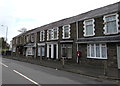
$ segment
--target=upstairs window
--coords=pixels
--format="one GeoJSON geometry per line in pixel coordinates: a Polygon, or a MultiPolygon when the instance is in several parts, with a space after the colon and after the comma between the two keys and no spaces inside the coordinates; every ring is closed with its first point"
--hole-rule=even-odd
{"type": "Polygon", "coordinates": [[[94,23],[94,19],[89,19],[91,20],[85,20],[84,23],[84,36],[94,36],[95,35],[94,31],[95,31],[94,25],[95,27],[94,23]]]}
{"type": "Polygon", "coordinates": [[[40,31],[40,41],[44,41],[45,39],[45,31],[43,30],[44,31],[40,31]]]}
{"type": "Polygon", "coordinates": [[[16,38],[16,44],[18,44],[18,38],[16,38]]]}
{"type": "Polygon", "coordinates": [[[52,29],[48,29],[50,30],[47,30],[47,40],[52,40],[53,38],[53,33],[52,29]]]}
{"type": "Polygon", "coordinates": [[[47,30],[47,40],[54,40],[58,39],[58,33],[59,35],[58,31],[58,27],[55,28],[47,30]]]}
{"type": "Polygon", "coordinates": [[[64,27],[63,25],[63,30],[62,33],[63,31],[62,36],[63,39],[67,39],[70,38],[70,25],[66,25],[64,27]]]}
{"type": "Polygon", "coordinates": [[[53,28],[53,39],[58,39],[58,33],[59,35],[58,30],[58,26],[57,28],[53,28]]]}
{"type": "Polygon", "coordinates": [[[35,38],[34,39],[34,34],[32,34],[31,37],[31,42],[34,42],[35,38]]]}
{"type": "Polygon", "coordinates": [[[29,41],[29,36],[28,34],[26,41],[27,40],[28,43],[29,41]]]}
{"type": "Polygon", "coordinates": [[[110,14],[112,15],[108,15],[104,16],[103,21],[104,19],[104,34],[107,34],[105,35],[110,34],[114,34],[118,33],[118,14],[110,14]]]}

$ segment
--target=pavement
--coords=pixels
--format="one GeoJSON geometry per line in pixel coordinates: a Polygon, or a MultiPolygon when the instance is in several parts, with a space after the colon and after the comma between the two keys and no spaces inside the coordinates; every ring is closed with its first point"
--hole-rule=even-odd
{"type": "Polygon", "coordinates": [[[99,68],[96,66],[87,65],[83,65],[79,63],[79,64],[71,62],[72,61],[65,61],[64,65],[63,66],[62,61],[55,60],[49,59],[39,60],[41,59],[34,59],[30,58],[28,59],[24,57],[7,56],[2,56],[5,58],[12,59],[25,62],[28,62],[32,64],[35,64],[47,67],[53,68],[57,70],[62,70],[75,73],[91,77],[102,79],[107,79],[111,80],[120,81],[120,78],[117,76],[115,75],[119,75],[115,73],[118,73],[118,69],[114,68],[112,68],[110,72],[112,74],[106,75],[104,75],[104,68],[100,68],[99,66],[99,68]]]}
{"type": "Polygon", "coordinates": [[[4,58],[3,57],[0,65],[2,66],[2,84],[4,84],[8,86],[15,86],[13,85],[14,83],[15,85],[16,86],[19,86],[20,83],[20,86],[46,86],[46,85],[49,86],[49,83],[52,86],[63,86],[67,84],[67,86],[69,85],[69,86],[73,85],[71,86],[93,86],[94,83],[95,85],[100,86],[118,86],[118,82],[112,81],[110,80],[98,79],[91,77],[86,76],[79,74],[68,72],[60,70],[58,70],[51,68],[29,63],[15,60],[4,58]]]}

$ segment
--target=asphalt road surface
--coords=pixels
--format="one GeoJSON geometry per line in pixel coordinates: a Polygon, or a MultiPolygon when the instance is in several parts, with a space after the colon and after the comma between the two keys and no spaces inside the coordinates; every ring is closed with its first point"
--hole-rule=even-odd
{"type": "Polygon", "coordinates": [[[0,64],[2,67],[2,84],[33,84],[37,86],[42,86],[44,84],[77,84],[75,85],[80,84],[115,84],[118,82],[106,80],[93,78],[94,77],[89,77],[78,74],[68,72],[55,69],[50,68],[37,65],[23,62],[18,61],[10,59],[2,58],[2,62],[1,60],[0,64]]]}

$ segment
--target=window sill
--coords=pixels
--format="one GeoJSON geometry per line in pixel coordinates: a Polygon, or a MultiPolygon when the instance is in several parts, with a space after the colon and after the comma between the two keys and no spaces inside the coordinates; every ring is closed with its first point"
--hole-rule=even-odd
{"type": "Polygon", "coordinates": [[[70,39],[70,37],[64,37],[61,39],[70,39]]]}
{"type": "Polygon", "coordinates": [[[117,32],[113,33],[103,33],[106,35],[111,35],[118,34],[120,32],[117,32]]]}
{"type": "Polygon", "coordinates": [[[87,57],[87,59],[103,59],[103,60],[108,58],[106,57],[107,58],[97,57],[87,57]]]}
{"type": "Polygon", "coordinates": [[[92,37],[96,35],[94,35],[84,35],[84,37],[92,37]]]}

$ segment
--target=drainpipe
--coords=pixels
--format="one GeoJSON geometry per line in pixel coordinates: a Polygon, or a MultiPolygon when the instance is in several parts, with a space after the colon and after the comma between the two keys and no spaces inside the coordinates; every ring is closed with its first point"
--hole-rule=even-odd
{"type": "Polygon", "coordinates": [[[107,60],[105,60],[104,63],[104,75],[107,76],[107,60]]]}

